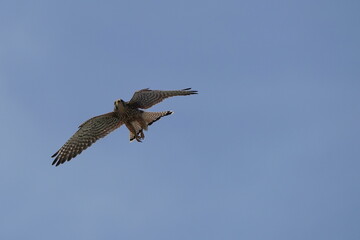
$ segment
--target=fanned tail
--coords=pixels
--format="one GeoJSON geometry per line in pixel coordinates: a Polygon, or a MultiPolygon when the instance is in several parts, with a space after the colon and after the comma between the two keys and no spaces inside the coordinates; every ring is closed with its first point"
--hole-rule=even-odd
{"type": "Polygon", "coordinates": [[[147,127],[151,125],[158,120],[163,117],[166,116],[173,114],[173,112],[171,111],[165,111],[163,112],[144,112],[142,113],[142,117],[143,121],[141,123],[137,121],[134,121],[131,123],[136,132],[136,136],[132,131],[130,131],[130,142],[131,142],[137,138],[135,137],[139,135],[142,140],[144,137],[144,135],[143,130],[147,130],[147,127]]]}
{"type": "Polygon", "coordinates": [[[171,111],[165,111],[163,112],[143,112],[142,116],[143,118],[147,124],[149,126],[160,119],[161,118],[165,116],[167,116],[173,114],[173,112],[171,111]]]}

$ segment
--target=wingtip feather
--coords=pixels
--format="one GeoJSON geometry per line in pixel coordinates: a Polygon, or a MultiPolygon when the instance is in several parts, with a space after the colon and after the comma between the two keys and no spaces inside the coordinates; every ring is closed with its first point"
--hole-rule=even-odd
{"type": "Polygon", "coordinates": [[[182,91],[186,91],[190,94],[198,94],[198,91],[196,90],[191,90],[191,88],[184,88],[186,89],[182,89],[182,91]]]}
{"type": "Polygon", "coordinates": [[[51,158],[55,157],[59,152],[58,150],[56,153],[51,156],[51,158]]]}

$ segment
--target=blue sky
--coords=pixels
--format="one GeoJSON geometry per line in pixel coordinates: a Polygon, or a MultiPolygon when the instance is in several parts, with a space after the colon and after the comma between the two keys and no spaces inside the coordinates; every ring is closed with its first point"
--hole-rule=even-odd
{"type": "Polygon", "coordinates": [[[0,5],[0,103],[1,117],[0,186],[1,196],[0,213],[0,239],[255,239],[360,239],[360,136],[360,80],[360,3],[356,1],[206,1],[3,1],[0,5]],[[114,99],[130,99],[134,91],[148,87],[154,89],[178,89],[190,87],[199,91],[197,96],[171,98],[154,107],[152,111],[174,110],[175,114],[162,119],[150,127],[143,143],[129,143],[127,129],[122,127],[97,143],[70,162],[55,168],[50,157],[76,130],[79,124],[91,117],[112,111],[114,99]]]}

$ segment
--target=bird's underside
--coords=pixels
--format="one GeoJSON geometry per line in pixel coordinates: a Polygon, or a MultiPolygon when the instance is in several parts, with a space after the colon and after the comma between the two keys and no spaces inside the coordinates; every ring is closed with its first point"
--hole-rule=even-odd
{"type": "Polygon", "coordinates": [[[145,138],[144,130],[147,130],[150,125],[161,118],[169,115],[173,113],[172,111],[156,112],[146,112],[139,109],[147,109],[169,97],[178,96],[183,96],[197,94],[197,91],[191,90],[191,88],[185,88],[187,89],[168,91],[144,89],[135,92],[130,101],[126,102],[120,99],[114,102],[114,111],[91,118],[80,125],[78,131],[51,157],[55,158],[52,164],[57,166],[75,157],[99,139],[104,137],[108,134],[124,124],[130,130],[130,141],[136,140],[140,142],[145,138]]]}

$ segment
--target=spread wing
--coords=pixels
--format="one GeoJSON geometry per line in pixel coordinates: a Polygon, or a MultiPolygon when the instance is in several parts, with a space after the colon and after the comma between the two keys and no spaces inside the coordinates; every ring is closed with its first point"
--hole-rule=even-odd
{"type": "Polygon", "coordinates": [[[79,130],[53,155],[55,158],[52,164],[58,166],[58,165],[70,160],[75,157],[99,139],[104,137],[108,134],[122,125],[122,123],[114,112],[109,113],[105,114],[94,117],[88,120],[79,126],[79,130]]]}
{"type": "Polygon", "coordinates": [[[127,103],[131,106],[137,108],[146,109],[162,101],[167,98],[175,96],[184,96],[188,95],[197,94],[197,91],[193,90],[190,88],[179,90],[164,91],[160,90],[151,90],[147,88],[135,92],[133,96],[129,102],[127,103]]]}

